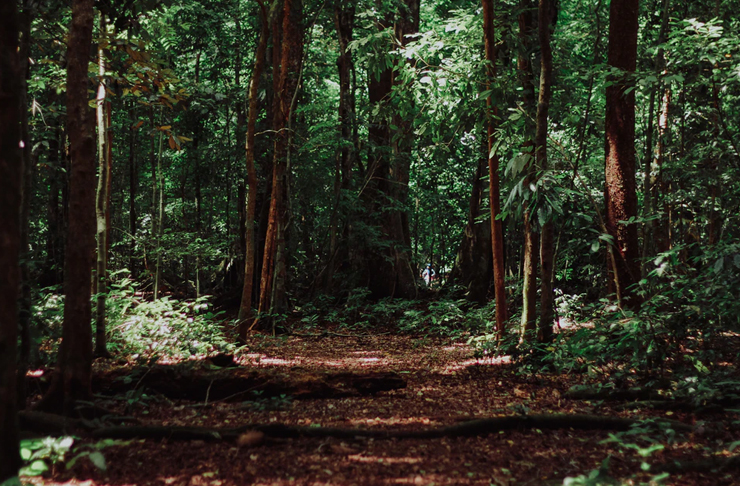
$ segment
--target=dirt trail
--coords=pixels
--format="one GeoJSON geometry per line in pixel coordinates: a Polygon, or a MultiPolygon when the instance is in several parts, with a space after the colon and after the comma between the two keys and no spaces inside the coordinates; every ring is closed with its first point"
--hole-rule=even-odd
{"type": "MultiPolygon", "coordinates": [[[[71,484],[150,485],[368,485],[414,484],[419,485],[519,485],[562,484],[563,478],[590,473],[612,454],[608,473],[617,478],[640,473],[640,456],[613,443],[600,444],[610,436],[608,431],[544,430],[509,430],[481,437],[424,439],[337,439],[329,438],[267,439],[255,446],[239,446],[231,442],[136,440],[127,445],[104,448],[108,470],[102,473],[82,459],[70,471],[58,468],[50,478],[30,480],[35,484],[56,484],[74,479],[71,484]]],[[[322,371],[394,371],[408,380],[405,388],[356,397],[292,400],[288,397],[265,397],[257,394],[246,402],[212,402],[208,404],[166,399],[143,399],[127,412],[147,424],[222,427],[234,427],[248,423],[387,429],[415,429],[452,425],[470,419],[513,414],[574,413],[633,418],[647,416],[669,418],[693,425],[696,419],[691,414],[633,409],[615,404],[564,399],[563,395],[570,386],[582,383],[584,376],[520,375],[508,360],[476,360],[468,346],[424,338],[385,335],[368,337],[295,337],[254,341],[237,359],[241,366],[283,369],[287,373],[295,369],[322,371]]],[[[652,463],[700,459],[703,447],[717,448],[718,437],[682,436],[647,460],[652,463]]],[[[666,485],[737,485],[730,472],[672,475],[666,485]]],[[[651,476],[643,473],[637,480],[648,481],[651,476]]],[[[720,415],[710,420],[728,420],[720,415]]]]}

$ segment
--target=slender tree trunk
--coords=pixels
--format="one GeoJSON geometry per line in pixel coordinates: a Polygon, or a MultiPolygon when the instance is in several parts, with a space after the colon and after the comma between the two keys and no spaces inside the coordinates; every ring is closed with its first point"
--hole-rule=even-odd
{"type": "Polygon", "coordinates": [[[21,112],[21,123],[23,146],[23,176],[21,218],[21,291],[19,303],[19,319],[20,349],[18,363],[18,405],[21,409],[25,408],[26,400],[26,374],[29,366],[32,345],[31,336],[32,297],[31,292],[31,256],[29,244],[30,238],[30,218],[37,158],[31,151],[32,143],[29,130],[27,94],[29,74],[31,38],[30,40],[31,25],[34,13],[31,8],[30,2],[26,1],[20,16],[20,30],[21,38],[19,48],[20,74],[20,92],[19,101],[21,112]]]}
{"type": "Polygon", "coordinates": [[[246,153],[247,187],[245,238],[246,242],[244,279],[239,314],[239,335],[241,340],[246,341],[248,329],[248,320],[252,317],[252,299],[255,268],[255,218],[256,214],[258,181],[255,165],[255,136],[258,107],[258,96],[259,82],[263,72],[269,29],[269,22],[266,8],[263,2],[259,1],[261,20],[261,29],[259,43],[257,48],[254,67],[249,88],[249,108],[245,149],[246,153]]]}
{"type": "Polygon", "coordinates": [[[612,0],[610,10],[608,65],[623,71],[612,78],[612,84],[606,90],[606,189],[605,193],[606,207],[606,227],[613,240],[614,276],[618,302],[621,307],[635,308],[639,306],[639,299],[631,288],[640,279],[639,254],[639,245],[636,225],[620,223],[638,215],[635,176],[635,90],[626,91],[632,84],[628,77],[636,70],[639,0],[612,0]]]}
{"type": "Polygon", "coordinates": [[[133,278],[137,278],[136,251],[136,243],[137,221],[136,202],[138,183],[138,172],[136,160],[136,133],[138,128],[136,126],[136,116],[135,101],[132,104],[129,134],[129,231],[131,240],[129,247],[129,269],[133,278]]]}
{"type": "Polygon", "coordinates": [[[15,1],[0,3],[0,205],[3,209],[0,214],[0,484],[17,476],[21,464],[17,418],[16,373],[17,334],[18,328],[17,298],[20,281],[20,269],[19,264],[21,236],[20,219],[23,177],[23,155],[19,145],[22,139],[21,106],[18,99],[22,94],[21,78],[23,77],[18,49],[18,20],[15,1]]]}
{"type": "Polygon", "coordinates": [[[109,181],[111,176],[107,112],[107,94],[104,80],[105,72],[105,53],[106,25],[105,14],[100,12],[100,36],[101,40],[98,46],[98,88],[96,100],[97,104],[98,150],[98,181],[96,197],[97,246],[96,275],[96,324],[95,357],[109,357],[106,344],[106,316],[108,232],[109,196],[109,181]]]}
{"type": "MultiPolygon", "coordinates": [[[[532,138],[535,129],[530,121],[530,116],[536,117],[535,96],[532,68],[530,60],[531,38],[533,34],[532,17],[532,5],[530,0],[521,0],[519,5],[520,11],[518,18],[520,46],[517,62],[517,68],[522,88],[522,109],[526,112],[525,118],[525,141],[522,148],[523,153],[531,155],[531,159],[526,169],[527,173],[524,186],[528,188],[531,182],[537,179],[535,159],[532,152],[534,145],[532,138]]],[[[539,235],[532,223],[528,202],[524,201],[524,244],[522,305],[521,328],[522,332],[521,341],[530,341],[535,333],[536,325],[536,312],[537,278],[539,235]]]]}
{"type": "Polygon", "coordinates": [[[154,284],[154,293],[153,298],[155,301],[159,299],[161,289],[162,269],[162,242],[164,230],[164,179],[162,171],[163,138],[165,134],[160,127],[159,132],[159,141],[156,171],[155,186],[158,186],[157,190],[158,196],[158,215],[157,219],[155,240],[156,256],[154,284]]]}
{"type": "MultiPolygon", "coordinates": [[[[660,92],[663,83],[656,83],[655,87],[650,93],[644,169],[645,173],[643,185],[643,215],[647,217],[651,216],[653,211],[653,194],[655,190],[654,185],[657,180],[660,165],[662,165],[663,142],[661,132],[662,110],[659,116],[658,131],[658,144],[654,149],[654,116],[656,100],[656,93],[660,92]],[[656,165],[653,158],[654,152],[656,159],[660,158],[660,164],[656,165]]],[[[665,250],[660,243],[661,235],[655,232],[656,226],[661,224],[656,220],[655,222],[645,222],[643,228],[643,239],[642,254],[643,260],[647,263],[647,258],[655,253],[656,249],[661,252],[665,250]]],[[[666,38],[669,21],[670,0],[663,0],[661,25],[657,43],[659,45],[663,44],[666,38]]],[[[656,77],[665,72],[665,61],[663,48],[659,47],[654,61],[656,77]]],[[[648,265],[642,265],[642,276],[647,275],[648,265]]]]}
{"type": "Polygon", "coordinates": [[[65,257],[65,300],[62,339],[58,354],[58,362],[50,386],[38,407],[43,410],[61,410],[68,414],[72,413],[76,401],[90,399],[92,352],[91,303],[92,273],[96,223],[95,216],[95,113],[88,105],[88,68],[94,18],[93,0],[74,0],[67,56],[67,119],[71,158],[71,172],[69,194],[69,204],[70,214],[65,257]]]}
{"type": "MultiPolygon", "coordinates": [[[[548,168],[548,157],[547,150],[549,106],[552,94],[552,85],[553,57],[550,43],[552,26],[555,20],[553,16],[557,14],[552,0],[539,0],[538,17],[538,34],[541,51],[541,64],[535,147],[536,163],[539,170],[545,172],[548,168]]],[[[542,226],[540,243],[541,281],[540,321],[538,331],[538,341],[543,342],[548,342],[552,339],[554,314],[553,275],[554,267],[554,248],[553,244],[554,222],[550,219],[542,226]]]]}
{"type": "MultiPolygon", "coordinates": [[[[199,143],[201,135],[200,130],[200,116],[196,114],[196,123],[193,140],[193,151],[195,159],[194,169],[195,201],[195,229],[196,239],[202,238],[202,198],[201,177],[200,162],[199,143]]],[[[201,267],[201,249],[199,245],[196,250],[195,267],[195,291],[196,299],[201,297],[200,269],[201,267]]]]}
{"type": "Polygon", "coordinates": [[[653,232],[655,248],[658,252],[667,252],[671,247],[670,229],[671,225],[671,208],[668,202],[668,188],[663,176],[663,171],[666,143],[668,135],[669,121],[669,111],[671,100],[671,89],[667,84],[664,88],[658,122],[657,142],[651,164],[651,178],[655,178],[651,182],[651,193],[647,195],[652,201],[652,205],[657,208],[662,200],[663,204],[664,217],[653,221],[653,232]]]}
{"type": "MultiPolygon", "coordinates": [[[[260,314],[267,313],[274,315],[284,312],[286,307],[284,281],[285,261],[285,233],[288,217],[289,145],[291,141],[290,124],[297,92],[303,49],[302,0],[284,0],[282,18],[282,35],[279,73],[274,71],[273,76],[278,76],[278,88],[275,94],[278,101],[274,121],[275,141],[273,159],[273,171],[272,188],[261,278],[259,309],[260,314]]],[[[274,319],[269,319],[274,332],[274,319]]],[[[262,325],[263,330],[268,330],[262,325]]]]}
{"type": "MultiPolygon", "coordinates": [[[[490,95],[486,100],[487,108],[487,124],[489,183],[489,201],[491,216],[491,229],[494,281],[496,305],[496,325],[499,339],[504,336],[506,322],[508,318],[505,289],[504,247],[503,228],[502,223],[498,218],[501,212],[500,205],[499,157],[496,152],[494,140],[498,107],[494,106],[490,95]]],[[[493,0],[482,0],[485,50],[485,55],[488,62],[488,89],[491,90],[496,78],[496,62],[497,58],[495,40],[493,0]]]]}
{"type": "MultiPolygon", "coordinates": [[[[149,111],[149,120],[151,129],[150,138],[149,160],[151,176],[151,184],[152,196],[150,210],[151,229],[150,234],[152,246],[155,248],[155,255],[157,251],[156,236],[157,238],[157,188],[158,184],[157,180],[156,157],[156,137],[158,134],[157,127],[155,123],[154,107],[150,104],[149,111]]],[[[155,275],[156,269],[152,270],[152,263],[148,258],[146,262],[147,273],[153,277],[152,287],[156,286],[156,280],[155,275]]],[[[157,298],[155,291],[153,300],[157,298]]],[[[152,258],[156,261],[156,255],[152,258]]]]}

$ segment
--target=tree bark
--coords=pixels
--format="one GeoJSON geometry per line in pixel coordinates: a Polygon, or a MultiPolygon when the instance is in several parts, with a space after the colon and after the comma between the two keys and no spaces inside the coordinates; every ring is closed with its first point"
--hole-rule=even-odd
{"type": "Polygon", "coordinates": [[[32,20],[35,13],[29,1],[25,1],[20,16],[20,32],[21,38],[19,47],[20,77],[20,83],[19,104],[21,112],[21,125],[23,145],[22,151],[23,157],[23,178],[21,212],[20,216],[21,232],[20,250],[21,288],[19,304],[19,318],[20,350],[18,358],[18,405],[21,409],[25,408],[26,400],[26,374],[29,366],[32,344],[31,340],[32,290],[31,276],[30,227],[31,202],[33,195],[34,182],[37,164],[37,158],[32,152],[32,144],[29,130],[27,98],[30,61],[30,53],[31,43],[30,36],[32,20]]]}
{"type": "MultiPolygon", "coordinates": [[[[550,43],[552,26],[555,20],[553,16],[557,14],[553,6],[553,0],[539,0],[538,13],[538,34],[541,51],[541,62],[536,134],[535,141],[535,154],[537,167],[542,173],[548,169],[547,147],[549,106],[552,94],[552,83],[553,57],[550,43]]],[[[553,276],[554,264],[554,222],[550,219],[541,227],[540,252],[541,270],[540,319],[538,330],[538,341],[543,342],[548,342],[552,339],[554,314],[553,276]]]]}
{"type": "MultiPolygon", "coordinates": [[[[522,153],[532,155],[526,171],[524,186],[528,188],[537,177],[537,168],[533,152],[534,143],[531,138],[535,129],[530,121],[530,115],[536,117],[535,98],[535,90],[531,63],[530,59],[531,39],[533,32],[532,5],[530,0],[521,0],[519,5],[520,11],[518,18],[520,46],[517,62],[517,68],[522,88],[522,108],[525,112],[525,139],[522,149],[522,153]]],[[[528,200],[524,202],[524,242],[522,305],[521,328],[521,341],[531,341],[536,328],[536,307],[539,234],[532,223],[528,200]]]]}
{"type": "Polygon", "coordinates": [[[138,172],[136,158],[136,133],[138,129],[136,126],[136,117],[135,100],[130,111],[131,118],[130,120],[131,124],[129,130],[129,231],[130,235],[129,256],[129,270],[134,280],[138,275],[136,261],[136,241],[137,223],[136,200],[138,184],[138,172]]]}
{"type": "MultiPolygon", "coordinates": [[[[497,219],[501,212],[500,203],[499,157],[496,152],[494,140],[498,107],[493,105],[493,100],[491,96],[486,99],[487,111],[487,125],[489,180],[489,203],[491,215],[491,227],[493,266],[496,308],[496,324],[499,340],[503,335],[508,317],[505,290],[504,244],[502,223],[497,219]]],[[[497,55],[495,41],[493,0],[482,0],[485,52],[488,67],[487,79],[488,89],[491,90],[496,76],[496,63],[497,55]]]]}
{"type": "MultiPolygon", "coordinates": [[[[334,202],[330,231],[330,239],[329,258],[324,279],[324,287],[327,291],[331,288],[333,277],[340,262],[346,261],[346,255],[339,256],[339,250],[342,214],[345,207],[343,203],[343,194],[351,187],[351,172],[354,165],[355,153],[353,141],[353,128],[355,124],[355,98],[351,83],[351,74],[354,67],[352,55],[348,48],[348,44],[352,41],[355,15],[355,6],[336,6],[334,16],[334,20],[339,42],[339,56],[337,60],[340,93],[338,114],[339,120],[340,144],[335,171],[334,202]]],[[[349,236],[347,232],[348,225],[345,223],[342,238],[346,243],[349,236]]]]}
{"type": "Polygon", "coordinates": [[[65,300],[62,339],[58,355],[58,362],[49,389],[38,406],[42,410],[60,410],[71,415],[75,401],[90,399],[90,391],[92,356],[91,306],[90,294],[92,279],[93,255],[95,248],[95,133],[95,112],[88,106],[88,69],[94,17],[93,10],[93,0],[74,0],[67,56],[67,119],[71,159],[71,170],[69,196],[70,215],[65,258],[65,300]]]}
{"type": "Polygon", "coordinates": [[[266,8],[262,1],[258,0],[261,18],[261,29],[259,42],[256,53],[255,63],[249,87],[249,108],[245,149],[246,153],[247,187],[245,238],[245,263],[244,278],[239,315],[239,338],[246,341],[248,319],[252,317],[252,300],[255,266],[255,220],[257,200],[257,186],[258,182],[255,165],[255,136],[258,106],[258,94],[259,82],[263,71],[269,31],[269,23],[266,8]]]}
{"type": "MultiPolygon", "coordinates": [[[[272,186],[267,231],[262,268],[259,305],[259,313],[279,314],[287,308],[285,292],[285,233],[288,221],[289,146],[292,137],[290,127],[298,86],[303,50],[302,0],[284,0],[282,12],[282,34],[280,56],[280,71],[272,74],[278,76],[276,93],[277,103],[273,129],[275,133],[272,186]]],[[[274,331],[274,318],[263,320],[258,318],[253,325],[259,325],[263,330],[267,330],[267,322],[271,323],[274,331]]]]}
{"type": "MultiPolygon", "coordinates": [[[[372,149],[364,186],[361,192],[370,213],[369,227],[377,229],[377,235],[368,238],[367,253],[363,257],[365,261],[360,265],[366,277],[366,284],[375,299],[384,297],[415,298],[417,294],[415,271],[411,266],[410,253],[410,233],[407,209],[403,206],[407,203],[411,145],[400,140],[411,136],[409,122],[396,114],[381,113],[368,129],[368,137],[372,149]],[[395,138],[391,132],[391,120],[399,132],[395,138]]],[[[381,61],[382,70],[378,74],[369,73],[368,97],[370,104],[380,108],[381,112],[389,110],[391,92],[396,81],[393,67],[388,67],[381,61]]],[[[396,14],[394,35],[402,48],[408,42],[407,35],[417,32],[419,24],[419,0],[404,0],[402,10],[396,14]]],[[[391,20],[387,20],[380,26],[385,29],[391,25],[391,20]]]]}
{"type": "Polygon", "coordinates": [[[609,66],[620,70],[621,74],[611,77],[612,84],[606,88],[606,165],[605,169],[606,187],[605,195],[607,231],[613,239],[612,249],[615,286],[619,307],[635,308],[639,306],[639,299],[631,287],[638,282],[640,277],[637,225],[620,223],[638,215],[635,176],[635,90],[625,91],[633,85],[629,78],[636,68],[639,0],[612,0],[610,10],[608,61],[609,66]]]}
{"type": "Polygon", "coordinates": [[[105,74],[105,38],[107,29],[105,15],[101,11],[100,16],[100,34],[101,40],[98,46],[98,86],[96,102],[98,137],[98,182],[96,195],[97,251],[96,269],[95,274],[96,310],[95,357],[109,357],[106,342],[106,306],[107,284],[108,234],[109,210],[109,186],[111,175],[111,168],[110,147],[108,133],[109,126],[107,118],[107,113],[109,106],[104,78],[105,74]]]}
{"type": "MultiPolygon", "coordinates": [[[[657,146],[653,148],[654,140],[654,118],[656,99],[656,93],[660,92],[663,83],[656,83],[650,94],[647,126],[643,190],[643,215],[647,217],[651,216],[653,211],[654,194],[662,162],[663,147],[664,141],[660,131],[665,132],[660,126],[663,121],[662,102],[658,126],[658,141],[657,146]]],[[[661,223],[657,220],[643,223],[643,238],[642,255],[644,262],[657,251],[662,252],[667,250],[662,243],[662,232],[659,228],[661,223]]],[[[657,41],[658,46],[664,43],[666,37],[669,21],[670,0],[663,0],[661,25],[657,41]]],[[[665,61],[663,48],[659,47],[654,60],[654,67],[656,78],[665,72],[665,61]]],[[[642,270],[643,277],[647,274],[647,265],[643,265],[642,270]]],[[[670,88],[666,86],[666,93],[670,88]]]]}
{"type": "Polygon", "coordinates": [[[16,378],[16,365],[18,318],[17,310],[20,270],[19,264],[21,235],[20,218],[23,176],[23,156],[21,148],[22,132],[20,96],[22,88],[21,83],[22,73],[20,56],[18,52],[19,27],[15,1],[0,3],[0,205],[3,209],[0,213],[0,459],[0,483],[17,476],[21,464],[17,416],[16,378]]]}
{"type": "Polygon", "coordinates": [[[157,128],[159,140],[156,169],[156,176],[153,181],[155,188],[155,193],[158,198],[157,220],[155,237],[155,248],[156,254],[154,278],[153,300],[158,300],[161,291],[162,275],[162,244],[164,229],[164,179],[162,171],[162,163],[163,143],[164,133],[161,126],[157,128]]]}
{"type": "Polygon", "coordinates": [[[483,183],[483,178],[487,173],[487,159],[481,152],[471,186],[471,195],[468,214],[468,222],[458,251],[453,269],[449,277],[449,283],[460,285],[466,288],[465,298],[469,301],[482,305],[486,303],[492,277],[491,244],[490,225],[488,221],[481,222],[477,221],[481,213],[481,208],[484,190],[483,183]]]}

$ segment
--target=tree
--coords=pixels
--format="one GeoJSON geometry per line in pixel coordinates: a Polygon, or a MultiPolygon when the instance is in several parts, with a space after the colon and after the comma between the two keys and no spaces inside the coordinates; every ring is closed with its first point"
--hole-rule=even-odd
{"type": "Polygon", "coordinates": [[[19,284],[20,280],[19,254],[20,250],[20,221],[23,162],[21,146],[21,81],[22,73],[18,50],[19,37],[16,1],[0,3],[0,205],[3,209],[0,213],[0,459],[0,483],[17,476],[20,465],[19,440],[16,410],[16,368],[19,284]]]}
{"type": "Polygon", "coordinates": [[[263,71],[269,31],[268,15],[264,3],[259,1],[261,24],[260,38],[256,54],[254,67],[249,87],[249,107],[246,140],[246,147],[247,191],[245,241],[245,265],[244,278],[239,315],[240,324],[239,333],[241,339],[245,340],[248,329],[247,325],[252,313],[252,298],[255,268],[255,219],[257,200],[257,186],[258,182],[255,165],[255,138],[258,104],[258,94],[259,82],[263,71]]]}
{"type": "MultiPolygon", "coordinates": [[[[549,107],[552,95],[552,81],[553,59],[550,41],[552,24],[555,19],[556,11],[552,0],[539,0],[538,13],[538,34],[541,51],[541,61],[536,133],[535,140],[535,155],[537,168],[541,171],[547,170],[548,166],[547,152],[549,107]]],[[[552,285],[554,261],[553,221],[549,219],[542,226],[540,242],[541,280],[540,322],[538,329],[538,339],[542,342],[548,342],[552,339],[554,311],[554,298],[552,285]]]]}
{"type": "Polygon", "coordinates": [[[498,217],[501,213],[500,198],[499,166],[499,158],[495,141],[496,121],[498,113],[498,107],[494,105],[490,91],[493,87],[496,77],[496,64],[497,56],[495,40],[493,0],[482,0],[483,8],[483,14],[485,54],[488,65],[487,70],[489,95],[486,100],[487,112],[487,143],[489,174],[489,202],[491,217],[491,229],[496,309],[496,324],[499,338],[503,336],[505,328],[505,323],[508,318],[505,290],[505,276],[503,226],[498,217]]]}
{"type": "MultiPolygon", "coordinates": [[[[412,298],[416,296],[416,273],[412,267],[409,252],[411,246],[408,213],[405,207],[408,191],[411,144],[408,121],[391,102],[393,90],[399,83],[398,74],[405,59],[396,59],[390,64],[380,57],[378,65],[373,66],[373,72],[369,73],[368,100],[378,114],[368,129],[368,140],[371,146],[371,160],[369,160],[365,183],[361,193],[367,204],[369,227],[374,233],[368,237],[367,255],[363,263],[365,280],[374,298],[392,297],[412,298]]],[[[406,0],[400,4],[399,11],[388,15],[387,19],[380,23],[380,28],[390,31],[392,25],[392,34],[398,48],[402,50],[410,40],[407,36],[417,33],[419,25],[419,0],[406,0]]]]}
{"type": "MultiPolygon", "coordinates": [[[[530,48],[532,32],[532,3],[528,0],[522,0],[519,7],[521,11],[518,16],[519,24],[519,38],[521,42],[517,62],[517,68],[522,88],[522,108],[525,112],[525,137],[523,145],[523,156],[529,159],[524,185],[527,189],[537,177],[537,166],[532,150],[535,142],[531,138],[534,131],[530,119],[533,114],[536,119],[537,111],[535,103],[535,90],[532,69],[530,59],[530,48]]],[[[536,326],[536,306],[539,235],[532,220],[533,216],[529,208],[529,202],[524,201],[524,239],[522,271],[523,275],[522,296],[521,341],[528,341],[536,326]]]]}
{"type": "Polygon", "coordinates": [[[37,407],[46,410],[61,410],[68,414],[72,413],[75,401],[90,398],[92,354],[91,306],[90,296],[96,224],[95,215],[95,113],[88,103],[88,69],[94,17],[93,0],[74,0],[67,55],[67,122],[70,146],[71,164],[69,199],[70,215],[65,258],[65,276],[64,289],[65,299],[62,341],[59,349],[57,364],[50,387],[37,407]]]}
{"type": "Polygon", "coordinates": [[[98,134],[98,158],[99,164],[95,206],[96,210],[96,238],[97,244],[95,277],[96,291],[96,326],[95,355],[99,357],[109,357],[106,342],[106,296],[108,291],[107,280],[108,249],[109,245],[111,171],[112,159],[112,134],[110,130],[111,103],[107,98],[105,50],[107,46],[107,26],[105,14],[100,12],[100,26],[98,50],[98,85],[96,101],[96,111],[98,134]]]}
{"type": "Polygon", "coordinates": [[[606,90],[606,116],[605,120],[606,144],[606,188],[605,192],[606,210],[606,227],[613,241],[610,249],[615,287],[620,306],[636,308],[639,301],[632,287],[640,278],[638,237],[636,224],[626,222],[632,218],[638,217],[635,172],[635,94],[630,76],[636,69],[639,0],[612,0],[610,10],[608,65],[619,72],[611,76],[611,83],[606,90]]]}
{"type": "Polygon", "coordinates": [[[262,268],[259,305],[259,312],[273,314],[284,311],[287,305],[285,293],[286,265],[285,242],[288,219],[289,175],[291,148],[290,149],[293,112],[297,96],[303,49],[303,29],[302,25],[303,9],[302,0],[284,0],[282,12],[282,33],[279,71],[273,71],[274,79],[277,83],[273,130],[275,134],[272,185],[267,232],[262,268]]]}
{"type": "MultiPolygon", "coordinates": [[[[339,55],[337,61],[339,80],[339,105],[338,109],[339,123],[339,149],[336,159],[334,189],[334,206],[331,217],[330,232],[329,258],[325,272],[324,285],[327,290],[331,287],[334,274],[339,263],[346,259],[346,251],[340,256],[340,225],[342,209],[345,205],[342,197],[350,190],[352,178],[352,170],[355,160],[355,150],[353,138],[353,134],[355,123],[355,94],[351,82],[351,77],[354,70],[354,65],[352,54],[348,48],[348,44],[352,41],[355,15],[355,5],[336,4],[334,14],[334,21],[339,43],[339,55]]],[[[345,243],[349,237],[348,230],[349,225],[345,224],[341,236],[345,243]]]]}

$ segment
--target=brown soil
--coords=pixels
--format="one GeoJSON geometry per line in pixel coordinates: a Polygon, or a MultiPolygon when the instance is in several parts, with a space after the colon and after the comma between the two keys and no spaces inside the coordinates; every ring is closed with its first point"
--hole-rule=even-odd
{"type": "MultiPolygon", "coordinates": [[[[32,484],[147,485],[394,485],[560,485],[564,478],[590,474],[612,455],[607,473],[626,482],[614,484],[647,484],[653,476],[640,471],[642,459],[634,449],[618,447],[607,431],[547,430],[530,429],[495,433],[482,437],[426,439],[267,439],[256,445],[241,445],[231,442],[140,440],[103,449],[108,468],[104,473],[82,458],[70,471],[60,464],[45,478],[22,478],[32,484]]],[[[324,399],[288,400],[254,396],[250,403],[221,401],[197,402],[161,398],[144,400],[125,411],[122,400],[102,404],[134,416],[145,424],[230,427],[251,423],[389,429],[415,429],[452,425],[468,419],[523,413],[578,413],[630,418],[661,417],[696,425],[696,421],[731,424],[737,417],[728,411],[698,417],[686,412],[645,409],[620,402],[570,400],[563,396],[572,385],[587,383],[586,375],[521,375],[505,360],[474,360],[472,350],[463,344],[391,335],[360,337],[299,337],[254,340],[249,350],[237,355],[237,362],[245,367],[283,369],[287,375],[293,369],[317,371],[395,372],[407,379],[407,387],[371,395],[324,399]]],[[[703,433],[702,429],[687,435],[676,434],[671,442],[664,433],[652,434],[666,447],[644,459],[649,464],[706,459],[714,452],[729,457],[729,445],[738,438],[731,431],[703,433]]],[[[681,485],[740,485],[732,470],[721,471],[673,474],[662,484],[681,485]]],[[[627,439],[646,448],[648,441],[627,439]]]]}

